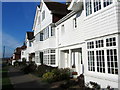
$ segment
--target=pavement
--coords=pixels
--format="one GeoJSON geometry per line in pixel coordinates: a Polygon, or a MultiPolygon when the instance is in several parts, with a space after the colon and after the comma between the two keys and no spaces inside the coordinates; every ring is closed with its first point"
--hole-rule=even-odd
{"type": "Polygon", "coordinates": [[[33,89],[31,90],[35,89],[44,90],[48,90],[49,89],[49,85],[47,83],[41,82],[40,78],[32,75],[33,74],[25,74],[18,69],[20,68],[16,68],[11,66],[9,68],[9,73],[8,74],[12,84],[15,90],[21,89],[19,90],[24,89],[30,89],[28,90],[33,89]]]}

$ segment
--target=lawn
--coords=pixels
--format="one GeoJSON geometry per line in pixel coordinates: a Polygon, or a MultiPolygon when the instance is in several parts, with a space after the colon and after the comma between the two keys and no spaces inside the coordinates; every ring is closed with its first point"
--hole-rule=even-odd
{"type": "Polygon", "coordinates": [[[5,90],[9,89],[12,89],[13,90],[13,87],[8,76],[8,66],[3,66],[2,69],[2,71],[1,70],[0,72],[2,72],[2,89],[3,90],[7,89],[5,90]]]}

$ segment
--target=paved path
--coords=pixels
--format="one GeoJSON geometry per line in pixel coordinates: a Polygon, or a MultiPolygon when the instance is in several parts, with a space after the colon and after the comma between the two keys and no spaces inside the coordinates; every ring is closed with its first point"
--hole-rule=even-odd
{"type": "Polygon", "coordinates": [[[13,85],[15,89],[16,90],[20,89],[21,88],[27,88],[32,89],[32,88],[36,89],[34,88],[38,89],[43,88],[40,90],[44,90],[49,88],[49,86],[45,83],[42,82],[41,84],[40,78],[38,78],[30,74],[25,74],[18,69],[14,67],[9,67],[9,73],[8,74],[10,78],[11,82],[13,85]]]}

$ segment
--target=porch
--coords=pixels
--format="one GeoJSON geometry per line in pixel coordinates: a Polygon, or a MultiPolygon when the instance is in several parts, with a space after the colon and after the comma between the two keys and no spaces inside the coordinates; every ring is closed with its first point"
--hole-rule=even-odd
{"type": "Polygon", "coordinates": [[[77,72],[77,76],[84,73],[84,69],[83,71],[84,67],[83,68],[82,54],[82,48],[74,48],[74,49],[60,50],[60,62],[59,67],[62,68],[69,68],[73,71],[71,72],[77,72]]]}

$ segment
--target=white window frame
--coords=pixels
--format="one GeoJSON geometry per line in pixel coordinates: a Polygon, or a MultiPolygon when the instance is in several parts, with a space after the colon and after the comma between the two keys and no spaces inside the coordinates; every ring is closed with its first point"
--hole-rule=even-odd
{"type": "Polygon", "coordinates": [[[94,71],[95,73],[95,58],[94,54],[95,56],[94,50],[89,50],[88,53],[88,70],[90,71],[94,71]]]}
{"type": "MultiPolygon", "coordinates": [[[[119,75],[117,74],[118,70],[117,72],[118,69],[118,42],[117,43],[118,39],[117,35],[112,35],[110,36],[105,37],[98,39],[96,39],[88,41],[87,41],[86,45],[87,44],[87,52],[90,51],[94,51],[95,56],[94,54],[95,60],[95,71],[96,73],[100,73],[104,74],[104,73],[110,75],[119,75]],[[116,67],[114,66],[115,67],[109,67],[114,70],[114,73],[112,73],[108,72],[108,67],[109,69],[108,62],[107,57],[108,59],[107,55],[108,57],[107,52],[107,50],[112,50],[116,49],[116,54],[117,52],[116,56],[117,55],[116,57],[117,59],[113,59],[115,60],[117,60],[112,62],[114,63],[115,66],[115,63],[116,62],[117,67],[116,65],[116,67]],[[100,72],[100,69],[98,72],[97,67],[97,61],[98,61],[96,57],[97,57],[96,54],[97,56],[96,52],[98,51],[102,51],[103,49],[104,54],[103,59],[104,57],[104,65],[103,64],[102,67],[105,66],[103,67],[106,69],[102,70],[102,72],[100,72]],[[90,41],[91,43],[93,40],[94,44],[96,41],[100,41],[98,40],[103,40],[104,43],[103,47],[98,47],[97,49],[95,44],[94,45],[95,48],[88,48],[91,46],[88,46],[90,41]],[[106,39],[113,38],[115,37],[116,38],[115,41],[116,39],[116,44],[115,45],[117,46],[106,46],[106,39]],[[115,74],[115,70],[116,68],[116,73],[115,74]],[[104,70],[106,71],[104,72],[103,72],[104,70]]],[[[113,44],[115,42],[113,39],[113,44]]],[[[109,57],[111,57],[110,55],[109,57]]],[[[89,69],[88,71],[90,71],[89,69]]],[[[92,72],[94,72],[93,70],[92,72]]],[[[87,55],[88,57],[88,54],[87,55]]],[[[114,54],[113,55],[114,57],[114,54]]],[[[89,68],[89,65],[88,66],[89,68]]]]}
{"type": "Polygon", "coordinates": [[[104,0],[103,3],[103,7],[106,7],[113,3],[113,0],[104,0]]]}
{"type": "Polygon", "coordinates": [[[91,0],[85,0],[86,13],[86,16],[90,16],[88,15],[92,14],[92,4],[91,0]]]}
{"type": "Polygon", "coordinates": [[[94,12],[96,12],[100,10],[101,8],[101,0],[93,0],[94,6],[94,12]]]}
{"type": "Polygon", "coordinates": [[[45,18],[45,9],[42,13],[42,22],[45,18]]]}
{"type": "Polygon", "coordinates": [[[44,51],[44,55],[43,53],[44,60],[43,58],[43,63],[47,65],[56,65],[56,54],[55,55],[56,50],[54,49],[47,49],[45,50],[44,51]],[[50,57],[53,56],[55,57],[54,59],[50,57]]]}

